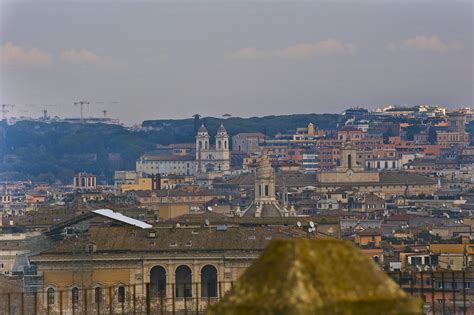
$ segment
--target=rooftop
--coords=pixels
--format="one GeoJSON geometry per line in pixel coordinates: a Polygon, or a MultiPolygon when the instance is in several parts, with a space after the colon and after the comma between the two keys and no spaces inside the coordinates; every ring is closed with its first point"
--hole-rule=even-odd
{"type": "MultiPolygon", "coordinates": [[[[281,226],[277,227],[259,226],[245,227],[229,227],[219,230],[215,227],[158,227],[151,230],[145,230],[134,227],[91,227],[87,235],[83,236],[88,242],[93,243],[98,247],[95,255],[119,253],[132,256],[139,252],[145,253],[150,252],[195,252],[204,251],[208,252],[223,251],[262,251],[272,239],[309,238],[323,237],[315,233],[310,233],[296,226],[288,227],[281,226]],[[149,236],[151,231],[154,236],[149,236]]],[[[69,238],[59,242],[56,246],[35,257],[33,260],[39,259],[58,254],[73,254],[77,245],[76,238],[69,238]]]]}

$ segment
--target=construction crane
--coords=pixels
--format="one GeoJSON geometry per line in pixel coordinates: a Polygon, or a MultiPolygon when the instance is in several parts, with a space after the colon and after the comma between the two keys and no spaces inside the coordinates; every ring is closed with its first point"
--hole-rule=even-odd
{"type": "Polygon", "coordinates": [[[49,119],[48,114],[48,112],[46,108],[44,109],[43,110],[43,118],[45,121],[49,119]]]}
{"type": "Polygon", "coordinates": [[[77,102],[74,102],[74,105],[77,106],[79,105],[80,107],[81,117],[81,121],[83,121],[83,106],[85,105],[89,105],[90,103],[86,101],[81,101],[77,102]]]}
{"type": "Polygon", "coordinates": [[[103,111],[102,109],[102,111],[104,118],[106,118],[107,112],[108,111],[104,109],[103,111]]]}
{"type": "Polygon", "coordinates": [[[1,109],[2,115],[2,120],[5,121],[6,119],[6,114],[10,111],[6,108],[8,107],[12,108],[16,106],[13,104],[2,104],[2,111],[1,109]]]}

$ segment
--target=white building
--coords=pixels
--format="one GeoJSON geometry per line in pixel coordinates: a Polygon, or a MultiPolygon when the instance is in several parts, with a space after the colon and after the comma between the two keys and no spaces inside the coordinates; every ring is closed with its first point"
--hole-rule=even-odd
{"type": "Polygon", "coordinates": [[[230,171],[230,158],[229,137],[226,130],[222,124],[218,129],[215,139],[215,145],[211,146],[209,134],[206,127],[203,124],[199,129],[196,138],[196,155],[176,154],[146,154],[140,157],[136,162],[136,172],[141,172],[152,175],[158,174],[165,175],[182,175],[193,176],[202,174],[211,175],[211,179],[217,176],[221,176],[223,172],[230,171]]]}
{"type": "Polygon", "coordinates": [[[304,172],[307,173],[314,173],[320,169],[319,160],[319,156],[316,152],[312,152],[310,153],[303,153],[302,156],[302,167],[304,172]]]}
{"type": "Polygon", "coordinates": [[[402,166],[401,159],[394,157],[372,157],[374,158],[367,159],[365,162],[365,166],[366,170],[379,170],[377,171],[386,170],[398,170],[402,169],[402,166]]]}
{"type": "Polygon", "coordinates": [[[198,174],[213,173],[222,173],[230,170],[230,160],[229,137],[226,130],[222,124],[219,126],[215,139],[215,145],[211,147],[209,134],[207,129],[203,124],[199,129],[196,138],[196,150],[197,172],[198,174]]]}
{"type": "Polygon", "coordinates": [[[165,155],[142,155],[136,162],[136,171],[141,172],[152,175],[160,174],[165,175],[196,175],[196,162],[193,156],[165,155]]]}

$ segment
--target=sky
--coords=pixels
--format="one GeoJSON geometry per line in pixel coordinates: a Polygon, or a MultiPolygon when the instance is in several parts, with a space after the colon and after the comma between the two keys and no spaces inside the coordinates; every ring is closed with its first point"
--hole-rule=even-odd
{"type": "Polygon", "coordinates": [[[375,108],[384,104],[440,104],[452,108],[472,106],[474,85],[473,72],[473,2],[469,0],[416,0],[250,1],[88,1],[0,0],[0,104],[16,104],[7,116],[39,116],[45,108],[52,115],[78,117],[80,112],[74,102],[87,101],[91,104],[85,108],[85,116],[102,116],[102,110],[130,125],[147,119],[188,118],[195,114],[219,117],[226,113],[240,117],[301,113],[336,113],[353,106],[375,108]]]}

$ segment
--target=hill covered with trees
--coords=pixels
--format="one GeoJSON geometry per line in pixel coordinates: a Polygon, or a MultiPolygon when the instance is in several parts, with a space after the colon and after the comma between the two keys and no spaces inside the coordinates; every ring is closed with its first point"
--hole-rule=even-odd
{"type": "Polygon", "coordinates": [[[111,183],[115,170],[134,169],[136,158],[148,151],[152,151],[156,144],[185,143],[193,142],[197,130],[203,120],[213,136],[222,121],[231,136],[241,132],[261,132],[271,136],[276,134],[293,132],[299,127],[304,127],[311,122],[324,129],[334,129],[337,123],[338,115],[330,114],[302,114],[300,115],[272,116],[245,118],[231,118],[224,120],[212,117],[175,120],[152,120],[143,122],[144,131],[133,131],[122,126],[102,124],[74,124],[59,122],[50,123],[31,121],[23,121],[10,126],[0,122],[0,181],[9,180],[31,179],[37,182],[60,183],[71,183],[73,175],[80,171],[92,172],[98,176],[99,181],[111,183]]]}

